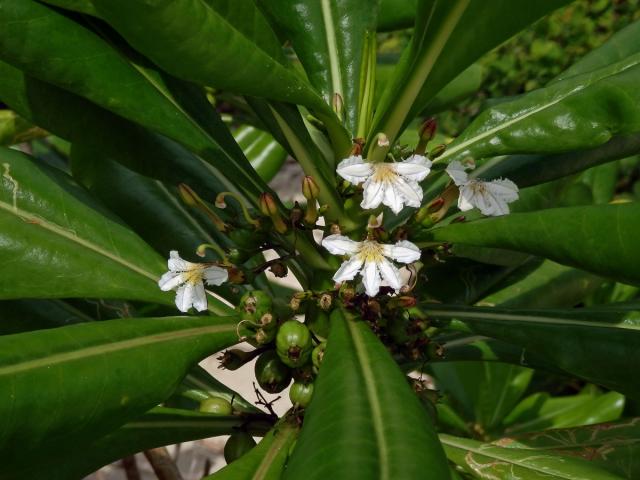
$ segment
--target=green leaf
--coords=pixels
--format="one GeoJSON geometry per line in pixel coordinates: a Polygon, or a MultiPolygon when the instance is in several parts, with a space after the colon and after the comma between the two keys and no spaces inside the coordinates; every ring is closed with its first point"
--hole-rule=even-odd
{"type": "Polygon", "coordinates": [[[268,11],[285,38],[289,39],[306,72],[311,84],[318,90],[328,105],[332,105],[335,95],[339,95],[344,105],[345,126],[355,136],[364,136],[371,106],[367,110],[365,103],[370,101],[373,94],[373,79],[367,77],[375,68],[375,34],[379,0],[273,0],[263,3],[263,8],[268,11]]]}
{"type": "Polygon", "coordinates": [[[494,444],[484,444],[478,441],[441,434],[440,438],[449,459],[456,464],[461,466],[470,474],[479,479],[518,478],[524,480],[560,479],[565,480],[622,480],[620,476],[613,474],[584,459],[562,456],[554,452],[538,451],[534,453],[527,449],[503,448],[494,444]]]}
{"type": "Polygon", "coordinates": [[[7,0],[0,11],[0,59],[22,70],[27,74],[60,87],[85,98],[115,113],[175,140],[205,158],[218,169],[224,169],[225,175],[247,191],[255,193],[264,192],[266,188],[244,157],[233,156],[221,147],[230,137],[229,132],[223,130],[218,136],[202,126],[193,119],[173,96],[161,78],[148,69],[129,63],[124,56],[96,34],[51,8],[31,0],[7,0]]]}
{"type": "Polygon", "coordinates": [[[494,288],[492,293],[477,303],[482,306],[492,306],[530,308],[572,307],[583,300],[603,283],[603,279],[584,271],[558,264],[549,260],[545,261],[537,265],[527,264],[506,277],[494,288]]]}
{"type": "Polygon", "coordinates": [[[291,419],[285,419],[277,424],[263,439],[260,443],[240,458],[214,474],[203,478],[203,480],[279,480],[281,476],[291,448],[298,436],[299,428],[291,419]]]}
{"type": "Polygon", "coordinates": [[[640,131],[640,93],[636,87],[640,77],[640,54],[635,54],[621,61],[584,74],[571,77],[484,110],[447,149],[440,159],[448,161],[459,160],[469,157],[477,159],[514,153],[559,153],[579,149],[593,148],[604,144],[616,135],[628,135],[640,131]]]}
{"type": "Polygon", "coordinates": [[[622,421],[574,428],[553,430],[542,434],[538,432],[501,439],[495,443],[506,449],[513,448],[525,450],[534,455],[540,452],[552,452],[563,456],[583,458],[626,479],[636,479],[640,474],[640,464],[638,460],[640,452],[640,418],[631,418],[622,421]]]}
{"type": "Polygon", "coordinates": [[[245,418],[236,416],[224,417],[185,410],[157,407],[122,426],[113,432],[92,442],[77,445],[72,451],[67,450],[62,456],[49,459],[45,462],[40,462],[24,471],[23,475],[33,478],[45,477],[52,480],[67,480],[73,478],[83,478],[101,467],[124,457],[152,448],[222,435],[230,435],[235,429],[247,427],[255,434],[265,434],[269,424],[265,422],[249,421],[245,418]]]}
{"type": "Polygon", "coordinates": [[[535,393],[522,400],[504,420],[505,432],[510,435],[547,429],[565,428],[616,420],[620,418],[625,404],[624,396],[615,392],[610,392],[603,394],[582,391],[579,395],[552,397],[546,392],[535,393]]]}
{"type": "Polygon", "coordinates": [[[97,13],[92,3],[92,0],[43,0],[45,3],[70,10],[90,15],[97,16],[97,13]]]}
{"type": "Polygon", "coordinates": [[[426,106],[423,111],[423,114],[430,115],[446,110],[453,107],[462,100],[476,93],[481,87],[484,75],[484,69],[482,65],[478,63],[474,63],[462,72],[445,86],[440,91],[426,106]]]}
{"type": "Polygon", "coordinates": [[[280,170],[287,157],[287,153],[284,149],[269,133],[248,125],[244,125],[236,130],[233,135],[249,161],[260,177],[267,182],[271,181],[280,170]]]}
{"type": "Polygon", "coordinates": [[[66,175],[34,161],[25,155],[12,150],[0,149],[0,160],[3,170],[0,193],[0,240],[4,246],[0,251],[0,258],[5,267],[0,286],[0,298],[75,297],[127,298],[171,304],[172,295],[160,291],[157,285],[158,277],[166,270],[165,261],[129,229],[98,205],[66,175]]]}
{"type": "Polygon", "coordinates": [[[427,470],[432,479],[448,479],[448,468],[434,432],[430,418],[386,349],[364,322],[345,318],[339,309],[331,314],[331,330],[321,369],[315,384],[314,397],[306,412],[303,429],[284,475],[285,479],[322,479],[421,478],[427,470]]]}
{"type": "Polygon", "coordinates": [[[433,370],[438,387],[452,396],[463,409],[468,420],[482,426],[484,430],[495,430],[516,405],[528,387],[534,370],[513,365],[487,362],[448,362],[431,365],[433,370]]]}
{"type": "Polygon", "coordinates": [[[508,249],[538,255],[560,263],[577,267],[597,274],[614,278],[624,282],[635,284],[640,283],[640,272],[637,267],[640,263],[640,249],[635,247],[640,233],[640,203],[559,208],[527,213],[516,213],[501,217],[489,218],[466,223],[457,223],[420,233],[414,240],[419,245],[424,241],[450,242],[470,245],[508,249]]]}
{"type": "Polygon", "coordinates": [[[378,31],[386,31],[404,29],[414,26],[417,9],[417,0],[380,0],[378,20],[378,31]]]}
{"type": "Polygon", "coordinates": [[[414,36],[397,67],[394,80],[388,84],[384,94],[378,105],[369,137],[381,131],[386,133],[391,140],[395,139],[408,122],[428,105],[429,101],[446,85],[481,56],[548,12],[565,4],[569,0],[543,0],[522,3],[509,0],[489,0],[480,2],[467,0],[446,1],[442,0],[425,0],[418,3],[414,36]]]}
{"type": "Polygon", "coordinates": [[[550,363],[570,374],[636,398],[640,397],[640,387],[635,378],[635,370],[629,367],[640,360],[637,343],[640,339],[640,324],[637,311],[618,309],[528,310],[430,305],[423,305],[423,312],[438,319],[457,319],[468,325],[473,332],[526,348],[527,351],[543,357],[550,363]]]}
{"type": "MultiPolygon", "coordinates": [[[[154,2],[131,2],[127,0],[92,0],[96,10],[135,48],[140,51],[162,68],[177,77],[237,93],[302,104],[312,108],[325,105],[321,99],[293,69],[281,62],[282,58],[274,58],[256,44],[262,37],[250,38],[248,29],[241,31],[229,22],[215,7],[215,3],[207,3],[200,0],[162,0],[154,2]]],[[[244,1],[245,14],[258,19],[260,14],[253,3],[244,1]]]]}
{"type": "Polygon", "coordinates": [[[38,458],[53,458],[64,451],[68,445],[79,445],[108,433],[166,399],[193,364],[205,356],[237,342],[235,317],[219,318],[169,317],[165,318],[127,319],[92,322],[52,329],[0,337],[0,389],[13,393],[0,399],[0,448],[5,453],[3,472],[14,472],[13,478],[20,478],[18,472],[34,464],[38,458]]]}
{"type": "Polygon", "coordinates": [[[8,300],[0,302],[0,335],[12,334],[35,330],[52,328],[95,320],[68,303],[60,300],[30,299],[22,300],[8,300]]]}

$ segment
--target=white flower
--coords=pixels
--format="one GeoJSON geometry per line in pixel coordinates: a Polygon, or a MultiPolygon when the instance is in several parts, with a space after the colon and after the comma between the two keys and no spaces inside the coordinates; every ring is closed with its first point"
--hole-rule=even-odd
{"type": "Polygon", "coordinates": [[[366,293],[370,297],[377,295],[381,284],[381,280],[385,280],[389,286],[397,291],[401,288],[402,282],[399,270],[389,259],[408,264],[417,261],[420,257],[421,253],[419,248],[411,242],[404,240],[398,242],[394,245],[386,245],[370,240],[359,242],[354,241],[345,236],[334,234],[324,238],[322,244],[329,252],[335,255],[346,255],[351,257],[343,263],[332,278],[336,282],[351,280],[360,272],[366,293]]]}
{"type": "Polygon", "coordinates": [[[187,312],[192,306],[198,311],[203,311],[207,309],[207,301],[203,281],[210,285],[219,285],[228,280],[228,271],[213,264],[193,263],[181,259],[177,251],[171,251],[168,263],[169,271],[163,274],[158,283],[161,290],[168,291],[177,287],[175,303],[178,309],[182,312],[187,312]]]}
{"type": "Polygon", "coordinates": [[[356,185],[364,182],[364,192],[361,207],[365,209],[372,209],[377,207],[382,203],[390,207],[395,214],[399,213],[405,204],[412,207],[420,207],[423,196],[423,192],[418,183],[426,178],[430,171],[431,163],[426,157],[419,155],[413,155],[403,161],[394,163],[373,163],[365,160],[358,154],[343,160],[337,165],[337,173],[343,178],[356,185]]]}
{"type": "Polygon", "coordinates": [[[484,181],[476,179],[469,179],[465,166],[458,161],[452,161],[445,170],[459,188],[458,208],[462,211],[466,211],[476,207],[480,210],[482,214],[489,216],[498,216],[508,214],[509,210],[508,204],[518,199],[518,188],[515,183],[507,179],[499,179],[491,181],[484,181]]]}

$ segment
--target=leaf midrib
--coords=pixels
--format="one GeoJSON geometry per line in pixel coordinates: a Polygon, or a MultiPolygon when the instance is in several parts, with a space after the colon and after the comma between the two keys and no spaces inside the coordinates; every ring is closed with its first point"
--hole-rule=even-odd
{"type": "Polygon", "coordinates": [[[380,480],[386,480],[390,479],[390,475],[389,454],[386,439],[383,417],[383,410],[375,389],[376,381],[375,375],[371,368],[371,361],[367,354],[366,348],[364,344],[364,340],[357,327],[352,321],[345,319],[345,322],[351,334],[352,342],[354,346],[358,364],[364,378],[365,386],[365,391],[372,413],[371,423],[375,433],[376,443],[378,451],[378,459],[380,467],[380,480]]]}
{"type": "Polygon", "coordinates": [[[595,321],[585,321],[572,319],[531,315],[521,315],[502,313],[476,312],[449,310],[443,310],[426,308],[424,313],[451,318],[457,318],[470,320],[477,319],[483,319],[503,321],[519,321],[555,325],[564,325],[588,327],[596,327],[614,329],[622,329],[636,331],[640,331],[640,326],[636,326],[627,324],[617,324],[595,321]]]}
{"type": "Polygon", "coordinates": [[[331,81],[332,91],[328,100],[330,103],[332,100],[332,95],[338,94],[344,99],[344,93],[342,87],[342,82],[340,65],[337,53],[337,44],[335,32],[333,24],[333,16],[332,14],[330,0],[321,0],[321,7],[325,36],[327,44],[327,48],[331,81]]]}
{"type": "Polygon", "coordinates": [[[191,328],[179,331],[170,331],[98,345],[65,352],[58,353],[39,358],[29,360],[15,364],[0,367],[0,376],[7,375],[13,375],[27,371],[44,367],[50,368],[55,365],[71,362],[91,357],[139,347],[208,334],[228,332],[234,332],[237,327],[233,324],[225,324],[191,328]]]}
{"type": "Polygon", "coordinates": [[[284,428],[284,427],[274,433],[274,440],[266,452],[252,477],[252,480],[264,480],[269,472],[269,468],[271,467],[273,461],[280,451],[288,442],[290,438],[296,431],[290,427],[284,428]]]}
{"type": "Polygon", "coordinates": [[[475,143],[493,135],[537,113],[553,106],[578,92],[586,89],[603,80],[621,73],[630,68],[637,66],[640,62],[640,57],[636,61],[632,62],[620,69],[599,77],[589,84],[575,87],[552,101],[530,110],[520,116],[515,117],[508,121],[500,124],[473,137],[449,148],[439,157],[438,161],[442,162],[456,153],[475,143]]]}
{"type": "Polygon", "coordinates": [[[0,209],[4,210],[9,213],[28,223],[41,227],[59,236],[67,239],[85,248],[116,262],[137,273],[155,282],[159,281],[157,276],[102,248],[97,245],[70,233],[62,227],[44,218],[30,213],[22,209],[2,201],[0,201],[0,209]]]}

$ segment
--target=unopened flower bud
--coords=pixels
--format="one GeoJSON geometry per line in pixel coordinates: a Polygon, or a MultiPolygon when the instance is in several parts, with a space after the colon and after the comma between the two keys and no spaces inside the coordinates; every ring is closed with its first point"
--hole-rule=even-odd
{"type": "Polygon", "coordinates": [[[420,140],[425,142],[425,144],[434,138],[437,127],[437,123],[436,119],[432,117],[428,119],[420,126],[419,131],[420,140]]]}
{"type": "Polygon", "coordinates": [[[178,191],[181,198],[186,205],[193,207],[198,205],[201,200],[197,194],[187,185],[183,183],[178,185],[178,191]]]}
{"type": "Polygon", "coordinates": [[[295,297],[295,296],[293,297],[292,297],[289,303],[290,308],[295,312],[295,311],[299,310],[299,309],[301,305],[301,300],[295,297]]]}
{"type": "Polygon", "coordinates": [[[447,147],[445,144],[439,144],[430,151],[428,155],[429,159],[433,160],[441,156],[445,151],[447,147]]]}
{"type": "Polygon", "coordinates": [[[344,104],[342,97],[339,93],[334,93],[332,102],[332,106],[334,111],[338,117],[342,119],[343,114],[344,104]]]}
{"type": "Polygon", "coordinates": [[[178,190],[181,198],[186,205],[201,210],[212,222],[220,232],[227,232],[228,227],[212,209],[198,196],[196,192],[187,185],[183,183],[178,185],[178,190]]]}
{"type": "Polygon", "coordinates": [[[338,224],[332,224],[330,227],[330,234],[333,235],[339,235],[342,233],[338,224]]]}
{"type": "Polygon", "coordinates": [[[321,309],[326,311],[330,309],[332,304],[333,296],[327,293],[323,293],[319,298],[318,301],[318,305],[321,309]]]}
{"type": "Polygon", "coordinates": [[[302,183],[302,193],[304,197],[308,200],[313,200],[317,199],[320,192],[319,188],[313,177],[309,176],[304,176],[302,183]]]}
{"type": "Polygon", "coordinates": [[[276,231],[282,234],[287,232],[287,226],[283,220],[278,209],[278,207],[272,195],[266,192],[260,195],[259,203],[260,207],[260,211],[266,216],[270,217],[276,231]]]}

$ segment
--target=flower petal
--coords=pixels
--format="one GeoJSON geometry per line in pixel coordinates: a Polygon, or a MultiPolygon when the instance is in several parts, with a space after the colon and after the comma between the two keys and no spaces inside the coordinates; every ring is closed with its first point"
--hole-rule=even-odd
{"type": "Polygon", "coordinates": [[[372,165],[364,160],[359,156],[351,156],[348,158],[341,161],[338,165],[336,170],[339,175],[348,181],[356,185],[363,182],[372,175],[373,169],[372,165]]]}
{"type": "Polygon", "coordinates": [[[400,175],[406,178],[419,182],[425,179],[430,172],[432,162],[422,155],[412,155],[403,161],[393,164],[396,172],[400,175]]]}
{"type": "Polygon", "coordinates": [[[362,267],[363,261],[356,257],[352,257],[352,258],[342,263],[342,264],[333,277],[333,280],[338,283],[341,282],[351,280],[355,277],[362,267]]]}
{"type": "Polygon", "coordinates": [[[458,161],[453,161],[447,166],[446,170],[447,174],[451,177],[455,184],[455,185],[460,186],[464,184],[468,181],[468,176],[462,163],[458,161]]]}
{"type": "Polygon", "coordinates": [[[473,189],[469,184],[464,186],[460,187],[459,193],[458,204],[458,208],[462,211],[467,211],[473,209],[476,205],[475,193],[473,189]]]}
{"type": "Polygon", "coordinates": [[[176,292],[175,304],[178,309],[179,310],[184,313],[188,312],[193,303],[194,288],[193,284],[187,282],[180,286],[176,292]]]}
{"type": "Polygon", "coordinates": [[[185,260],[180,257],[178,251],[170,251],[170,257],[168,261],[168,266],[169,270],[177,272],[181,272],[189,270],[196,264],[194,264],[185,260]]]}
{"type": "Polygon", "coordinates": [[[404,203],[408,206],[417,208],[421,206],[423,195],[423,190],[417,182],[409,179],[408,180],[398,176],[393,185],[398,193],[402,196],[404,203]]]}
{"type": "Polygon", "coordinates": [[[383,247],[385,256],[399,262],[408,264],[416,261],[420,259],[421,253],[420,249],[414,244],[406,240],[402,240],[393,245],[384,245],[383,247]]]}
{"type": "Polygon", "coordinates": [[[498,197],[507,202],[511,202],[515,201],[519,198],[518,194],[519,190],[516,184],[510,180],[506,179],[497,179],[486,183],[486,185],[489,190],[494,196],[498,197]]]}
{"type": "Polygon", "coordinates": [[[325,237],[322,241],[322,246],[328,250],[331,253],[335,255],[354,255],[358,250],[361,242],[356,242],[343,235],[335,234],[325,237]]]}
{"type": "Polygon", "coordinates": [[[207,310],[207,301],[205,289],[203,283],[199,282],[194,286],[194,290],[192,302],[195,309],[200,312],[206,310],[207,310]]]}
{"type": "Polygon", "coordinates": [[[385,187],[385,182],[379,181],[374,181],[371,177],[367,179],[364,185],[363,199],[360,205],[362,209],[372,209],[378,207],[382,201],[384,197],[385,187]]]}
{"type": "Polygon", "coordinates": [[[365,291],[368,296],[373,297],[377,295],[379,291],[381,280],[379,272],[377,263],[369,261],[365,263],[362,273],[363,284],[365,288],[365,291]]]}
{"type": "Polygon", "coordinates": [[[168,291],[173,289],[177,287],[183,283],[182,276],[180,272],[169,271],[169,272],[164,273],[158,282],[158,285],[162,291],[168,291]]]}
{"type": "Polygon", "coordinates": [[[385,259],[378,263],[378,267],[383,279],[386,281],[389,286],[395,290],[399,290],[402,285],[402,281],[399,269],[395,267],[392,263],[385,259]]]}
{"type": "Polygon", "coordinates": [[[383,204],[388,206],[397,215],[402,209],[404,205],[404,197],[395,187],[395,183],[390,183],[386,185],[384,192],[383,204]]]}
{"type": "Polygon", "coordinates": [[[208,285],[220,285],[228,280],[228,271],[225,269],[214,265],[208,267],[203,270],[203,277],[207,284],[208,285]]]}

